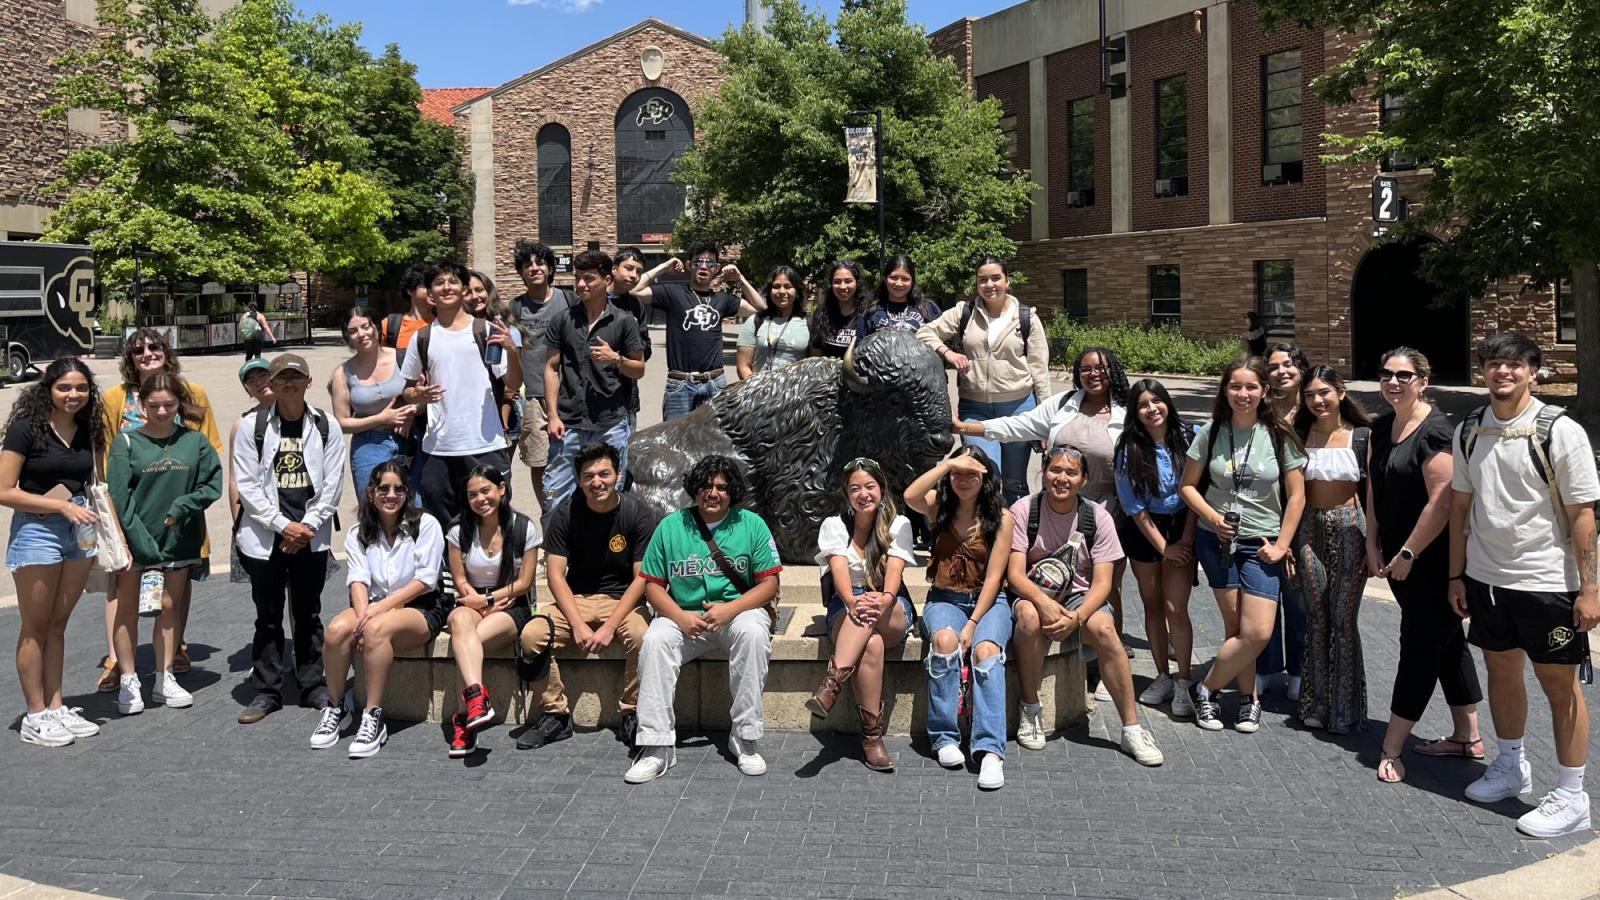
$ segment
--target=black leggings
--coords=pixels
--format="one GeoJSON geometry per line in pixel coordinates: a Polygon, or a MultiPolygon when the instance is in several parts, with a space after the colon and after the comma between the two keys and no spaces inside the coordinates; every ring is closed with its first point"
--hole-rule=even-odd
{"type": "Polygon", "coordinates": [[[1421,718],[1433,694],[1436,683],[1441,685],[1447,703],[1453,707],[1480,703],[1483,697],[1473,658],[1465,638],[1463,620],[1449,607],[1446,574],[1441,568],[1431,572],[1413,569],[1406,581],[1387,580],[1401,610],[1400,651],[1390,710],[1393,715],[1411,721],[1421,718]]]}

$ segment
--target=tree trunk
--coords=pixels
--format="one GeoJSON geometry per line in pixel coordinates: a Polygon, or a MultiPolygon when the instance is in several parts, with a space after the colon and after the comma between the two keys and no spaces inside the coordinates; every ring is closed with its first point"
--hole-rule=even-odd
{"type": "Polygon", "coordinates": [[[1590,433],[1591,437],[1600,436],[1600,268],[1594,260],[1573,264],[1571,279],[1574,306],[1576,314],[1578,385],[1577,403],[1571,411],[1590,433]]]}

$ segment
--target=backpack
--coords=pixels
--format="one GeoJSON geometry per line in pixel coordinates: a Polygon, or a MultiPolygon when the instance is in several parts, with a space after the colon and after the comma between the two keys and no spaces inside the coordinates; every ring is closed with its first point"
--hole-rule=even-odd
{"type": "Polygon", "coordinates": [[[1370,443],[1371,429],[1365,426],[1353,428],[1351,440],[1351,450],[1355,453],[1358,465],[1357,500],[1358,504],[1365,508],[1368,478],[1368,448],[1370,443]]]}
{"type": "MultiPolygon", "coordinates": [[[[973,316],[977,299],[962,300],[962,311],[955,335],[946,344],[948,349],[954,352],[964,353],[965,343],[965,333],[973,316]]],[[[1019,323],[1025,356],[1027,355],[1032,327],[1033,308],[1019,302],[1019,323]]]]}
{"type": "MultiPolygon", "coordinates": [[[[1083,535],[1085,546],[1093,546],[1097,529],[1097,516],[1092,513],[1101,505],[1080,497],[1077,533],[1083,535]]],[[[1038,536],[1045,499],[1044,491],[1040,491],[1031,498],[1028,525],[1028,541],[1027,548],[1031,549],[1038,536]]]]}
{"type": "Polygon", "coordinates": [[[1486,405],[1474,409],[1463,422],[1458,437],[1458,445],[1464,459],[1470,464],[1473,450],[1480,435],[1509,439],[1525,438],[1537,472],[1548,488],[1557,523],[1563,538],[1569,535],[1570,523],[1560,498],[1557,472],[1551,461],[1551,437],[1554,423],[1568,414],[1563,407],[1545,404],[1538,410],[1533,427],[1489,427],[1482,424],[1483,416],[1490,408],[1486,405]]]}
{"type": "MultiPolygon", "coordinates": [[[[1091,552],[1097,529],[1098,503],[1080,498],[1076,531],[1065,546],[1052,551],[1050,555],[1029,566],[1027,572],[1028,578],[1069,611],[1079,608],[1088,594],[1080,593],[1069,596],[1076,573],[1076,563],[1080,552],[1091,552]]],[[[1044,492],[1033,495],[1030,503],[1027,550],[1031,549],[1038,536],[1043,508],[1046,502],[1044,492]]]]}
{"type": "MultiPolygon", "coordinates": [[[[266,413],[267,409],[261,409],[254,412],[253,433],[254,444],[259,460],[264,448],[264,441],[270,418],[266,413]]],[[[307,405],[307,411],[312,420],[315,429],[324,446],[327,444],[330,426],[326,417],[320,410],[307,405]]],[[[335,510],[332,520],[334,530],[342,530],[339,513],[335,510]]],[[[235,520],[234,527],[236,533],[243,516],[235,520]]],[[[358,490],[362,490],[364,486],[358,486],[358,490]]]]}
{"type": "MultiPolygon", "coordinates": [[[[507,397],[503,378],[496,375],[486,357],[488,342],[488,320],[474,316],[472,320],[472,333],[478,352],[478,357],[489,377],[492,393],[496,400],[500,418],[505,434],[514,441],[520,436],[522,423],[520,404],[507,397]]],[[[419,371],[426,374],[429,368],[428,351],[431,327],[425,327],[418,330],[412,340],[410,347],[419,354],[419,371]]]]}
{"type": "Polygon", "coordinates": [[[239,331],[241,339],[247,341],[252,340],[261,335],[261,327],[257,315],[252,314],[246,317],[241,324],[239,331]]]}

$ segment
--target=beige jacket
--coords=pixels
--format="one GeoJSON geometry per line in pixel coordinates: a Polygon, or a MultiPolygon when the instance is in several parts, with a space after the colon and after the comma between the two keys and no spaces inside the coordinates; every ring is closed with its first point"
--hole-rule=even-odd
{"type": "MultiPolygon", "coordinates": [[[[1037,401],[1042,401],[1051,394],[1048,360],[1048,341],[1043,323],[1037,315],[1033,315],[1025,354],[1020,324],[1019,303],[1015,297],[1008,295],[1007,302],[1011,317],[1009,331],[991,354],[987,338],[990,317],[983,301],[974,300],[975,307],[960,348],[973,364],[968,372],[958,376],[958,391],[961,399],[987,403],[1017,401],[1031,392],[1037,401]]],[[[942,355],[948,340],[956,334],[966,301],[962,301],[947,310],[937,319],[921,327],[916,334],[929,348],[942,355]]]]}

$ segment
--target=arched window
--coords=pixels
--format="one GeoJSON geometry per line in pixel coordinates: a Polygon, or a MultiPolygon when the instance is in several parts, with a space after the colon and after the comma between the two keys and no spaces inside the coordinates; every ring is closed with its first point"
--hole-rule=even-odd
{"type": "Polygon", "coordinates": [[[634,93],[623,102],[616,117],[617,239],[620,244],[661,243],[670,234],[685,205],[685,187],[670,181],[678,160],[693,143],[692,117],[687,103],[677,94],[661,88],[649,88],[634,93]]]}
{"type": "Polygon", "coordinates": [[[572,246],[572,183],[570,134],[561,124],[552,123],[541,127],[536,136],[539,239],[549,246],[572,246]]]}

